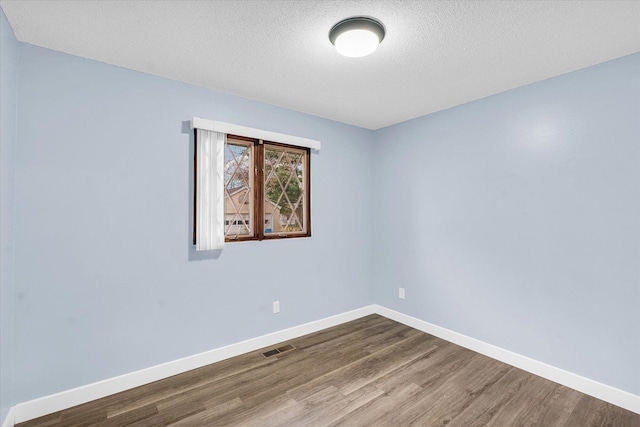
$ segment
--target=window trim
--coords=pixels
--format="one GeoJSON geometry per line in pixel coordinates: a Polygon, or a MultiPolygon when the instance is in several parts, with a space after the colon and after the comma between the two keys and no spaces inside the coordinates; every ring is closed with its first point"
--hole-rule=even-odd
{"type": "Polygon", "coordinates": [[[194,129],[196,128],[233,135],[244,135],[242,136],[269,141],[279,141],[284,144],[299,147],[304,147],[319,151],[321,148],[321,142],[317,140],[291,135],[233,124],[229,123],[206,119],[198,117],[193,117],[191,121],[191,128],[194,129]]]}

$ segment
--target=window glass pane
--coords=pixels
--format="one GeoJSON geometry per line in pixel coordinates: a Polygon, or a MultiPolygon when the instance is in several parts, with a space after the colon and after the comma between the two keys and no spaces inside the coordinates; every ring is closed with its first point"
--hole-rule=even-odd
{"type": "Polygon", "coordinates": [[[225,234],[226,238],[235,238],[254,234],[253,223],[251,219],[253,215],[253,169],[252,146],[250,142],[228,138],[225,148],[225,234]]]}
{"type": "Polygon", "coordinates": [[[280,234],[306,232],[306,195],[305,182],[306,152],[302,150],[265,145],[264,166],[264,208],[265,234],[275,233],[280,234]]]}

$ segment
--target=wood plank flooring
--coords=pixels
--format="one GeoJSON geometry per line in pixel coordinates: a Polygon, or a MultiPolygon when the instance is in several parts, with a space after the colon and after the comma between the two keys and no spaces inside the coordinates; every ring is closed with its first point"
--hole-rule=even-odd
{"type": "Polygon", "coordinates": [[[602,426],[640,427],[640,416],[625,410],[377,315],[373,315],[290,341],[297,349],[266,358],[256,351],[24,423],[18,427],[91,426],[111,427],[130,426],[261,426],[445,426],[452,427],[487,426],[566,426],[579,427],[602,426]]]}

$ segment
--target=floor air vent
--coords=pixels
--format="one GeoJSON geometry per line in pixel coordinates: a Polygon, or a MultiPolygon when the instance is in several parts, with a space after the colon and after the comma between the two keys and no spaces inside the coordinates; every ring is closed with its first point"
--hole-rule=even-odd
{"type": "Polygon", "coordinates": [[[282,353],[295,349],[294,345],[288,344],[287,344],[282,346],[262,353],[262,355],[266,358],[282,353]]]}

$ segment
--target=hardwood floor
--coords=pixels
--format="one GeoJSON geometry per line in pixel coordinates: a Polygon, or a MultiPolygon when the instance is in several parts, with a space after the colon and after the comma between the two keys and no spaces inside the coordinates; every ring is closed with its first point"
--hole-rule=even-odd
{"type": "Polygon", "coordinates": [[[382,317],[374,315],[289,341],[297,348],[265,359],[260,353],[278,346],[240,356],[24,423],[19,427],[62,426],[306,426],[499,426],[575,426],[640,426],[640,416],[625,410],[382,317]]]}

